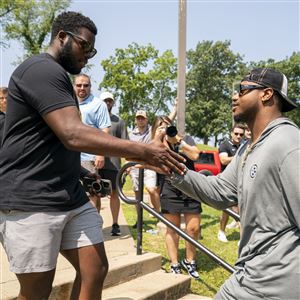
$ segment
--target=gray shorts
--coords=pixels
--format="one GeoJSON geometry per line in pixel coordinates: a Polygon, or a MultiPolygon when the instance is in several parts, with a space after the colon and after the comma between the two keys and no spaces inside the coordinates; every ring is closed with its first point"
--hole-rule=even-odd
{"type": "Polygon", "coordinates": [[[89,202],[78,208],[70,211],[62,212],[26,212],[17,210],[5,211],[0,211],[0,240],[6,252],[10,265],[10,270],[17,274],[21,273],[44,272],[52,270],[56,267],[57,259],[60,250],[74,249],[103,242],[102,226],[103,222],[102,218],[98,213],[95,207],[89,202]]]}
{"type": "MultiPolygon", "coordinates": [[[[147,188],[153,188],[157,186],[157,177],[156,172],[152,171],[154,170],[144,169],[144,186],[147,188]]],[[[133,185],[133,189],[135,192],[138,191],[139,183],[139,169],[137,168],[132,168],[130,172],[130,176],[132,180],[133,185]]]]}

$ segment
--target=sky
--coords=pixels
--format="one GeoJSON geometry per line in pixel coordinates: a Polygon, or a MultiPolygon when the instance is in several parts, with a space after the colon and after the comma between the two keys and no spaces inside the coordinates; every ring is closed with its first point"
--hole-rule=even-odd
{"type": "MultiPolygon", "coordinates": [[[[197,43],[204,40],[219,41],[231,40],[231,50],[242,55],[245,62],[265,60],[272,58],[277,61],[284,59],[296,51],[300,51],[299,31],[300,25],[300,0],[268,1],[220,1],[209,0],[205,1],[197,1],[187,0],[187,50],[195,49],[197,43]]],[[[97,55],[89,61],[93,65],[89,73],[92,79],[92,91],[96,96],[100,94],[98,90],[98,85],[104,77],[100,62],[114,54],[116,48],[126,48],[133,42],[143,45],[151,44],[162,53],[170,48],[174,55],[178,55],[178,14],[179,0],[165,1],[123,1],[103,1],[97,0],[78,1],[74,0],[68,10],[78,11],[91,18],[98,28],[95,47],[98,51],[97,55]]],[[[7,86],[11,75],[15,67],[12,63],[23,54],[22,47],[16,42],[12,42],[10,48],[0,50],[1,71],[0,76],[0,86],[7,86]]]]}

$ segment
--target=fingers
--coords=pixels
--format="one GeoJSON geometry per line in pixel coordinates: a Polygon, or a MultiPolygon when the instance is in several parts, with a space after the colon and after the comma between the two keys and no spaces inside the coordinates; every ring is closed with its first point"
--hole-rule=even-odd
{"type": "Polygon", "coordinates": [[[166,166],[162,165],[162,167],[156,167],[152,165],[146,164],[139,164],[135,165],[137,168],[148,169],[152,170],[156,172],[164,175],[168,175],[170,174],[170,170],[166,166]]]}
{"type": "Polygon", "coordinates": [[[173,171],[182,175],[183,175],[185,170],[185,165],[182,163],[186,160],[183,157],[172,151],[168,149],[169,154],[168,158],[167,156],[162,156],[162,159],[164,163],[167,167],[173,171]]]}

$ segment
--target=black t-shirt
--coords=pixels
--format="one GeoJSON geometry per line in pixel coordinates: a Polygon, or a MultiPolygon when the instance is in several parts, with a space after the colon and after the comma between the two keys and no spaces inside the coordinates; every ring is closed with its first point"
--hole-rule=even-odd
{"type": "Polygon", "coordinates": [[[79,181],[80,171],[80,153],[66,149],[43,119],[42,116],[57,109],[69,106],[78,106],[71,82],[65,70],[48,54],[44,53],[25,60],[15,71],[10,78],[5,127],[2,146],[0,153],[0,209],[15,209],[27,211],[66,211],[79,207],[89,201],[79,181]]]}
{"type": "MultiPolygon", "coordinates": [[[[222,143],[221,143],[218,150],[219,150],[219,154],[223,153],[227,153],[228,155],[228,157],[233,157],[237,151],[239,147],[239,146],[232,143],[232,142],[228,140],[222,143]]],[[[221,170],[224,171],[227,165],[225,165],[221,164],[221,170]]]]}

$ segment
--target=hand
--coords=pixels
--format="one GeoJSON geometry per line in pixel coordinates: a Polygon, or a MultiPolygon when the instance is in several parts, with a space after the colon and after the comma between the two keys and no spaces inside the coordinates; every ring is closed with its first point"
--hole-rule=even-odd
{"type": "Polygon", "coordinates": [[[105,161],[105,157],[103,156],[96,156],[94,163],[95,168],[98,169],[102,169],[104,166],[105,161]]]}
{"type": "Polygon", "coordinates": [[[144,156],[133,161],[142,162],[146,164],[136,166],[154,170],[156,172],[168,175],[173,171],[180,174],[184,174],[185,167],[182,163],[186,160],[183,157],[169,149],[166,145],[164,145],[162,141],[166,133],[161,132],[155,136],[151,143],[145,145],[144,156]]]}
{"type": "Polygon", "coordinates": [[[174,137],[166,136],[167,143],[168,142],[171,144],[176,145],[174,144],[179,144],[181,141],[182,139],[183,138],[178,135],[177,135],[174,137]]]}

